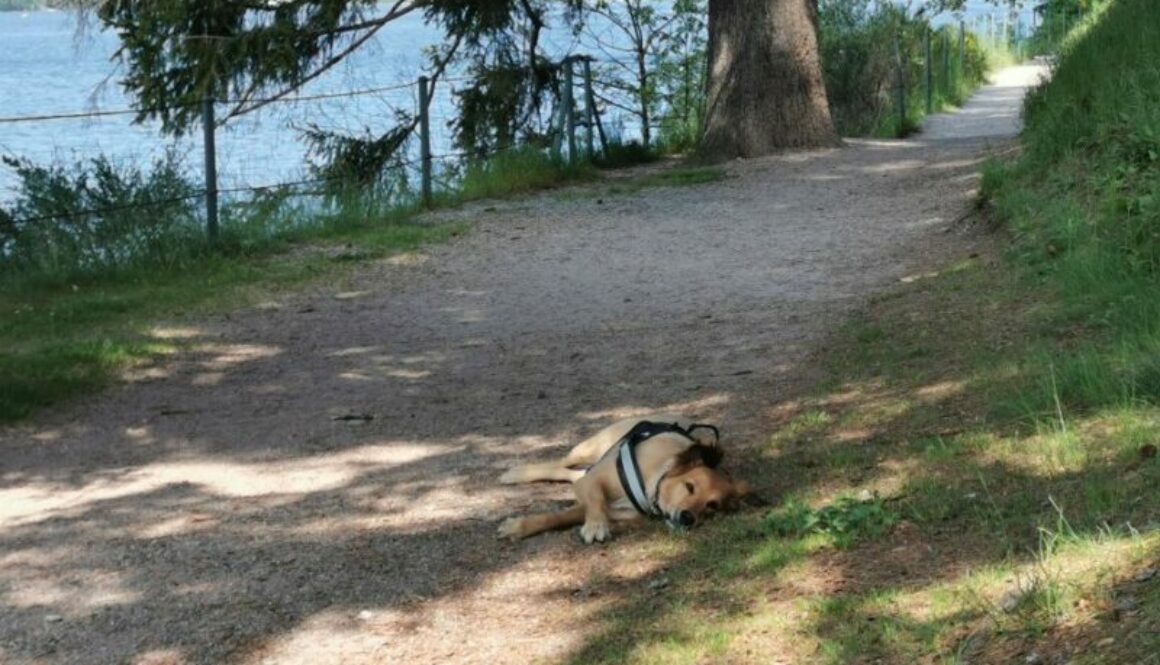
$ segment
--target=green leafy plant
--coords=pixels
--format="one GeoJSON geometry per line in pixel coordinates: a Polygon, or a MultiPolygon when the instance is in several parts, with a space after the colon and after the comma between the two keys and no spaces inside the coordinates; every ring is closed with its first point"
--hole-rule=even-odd
{"type": "Polygon", "coordinates": [[[843,497],[829,505],[815,509],[797,499],[788,502],[783,506],[767,515],[764,524],[772,535],[800,537],[812,534],[819,534],[831,537],[837,547],[846,548],[858,540],[866,538],[878,538],[886,534],[899,520],[898,514],[890,509],[881,498],[875,497],[865,502],[851,497],[843,497]]]}
{"type": "Polygon", "coordinates": [[[198,188],[186,177],[176,152],[167,151],[146,169],[133,165],[120,165],[103,156],[69,165],[38,165],[26,159],[11,157],[0,158],[19,180],[15,201],[0,214],[0,273],[20,272],[56,276],[87,274],[145,264],[171,265],[188,257],[198,235],[197,202],[198,188]]]}

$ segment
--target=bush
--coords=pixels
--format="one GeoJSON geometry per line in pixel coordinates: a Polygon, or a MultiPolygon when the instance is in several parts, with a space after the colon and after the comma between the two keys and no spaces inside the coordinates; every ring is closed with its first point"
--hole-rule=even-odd
{"type": "MultiPolygon", "coordinates": [[[[869,0],[823,0],[819,5],[819,47],[832,117],[840,134],[847,136],[881,135],[903,136],[920,128],[919,122],[925,111],[925,33],[932,28],[925,18],[911,18],[904,10],[888,3],[874,3],[869,0]],[[900,124],[897,100],[899,79],[896,44],[901,57],[907,119],[900,124]]],[[[959,35],[956,28],[944,27],[932,33],[932,58],[934,69],[934,106],[957,105],[983,80],[992,63],[988,52],[974,35],[968,33],[961,69],[958,54],[959,35]]]]}
{"type": "MultiPolygon", "coordinates": [[[[630,141],[626,143],[615,136],[610,136],[603,152],[596,156],[594,162],[598,167],[608,169],[625,167],[657,161],[665,150],[660,147],[646,147],[638,141],[630,141]]],[[[679,151],[683,146],[674,147],[674,152],[679,151]]]]}
{"type": "Polygon", "coordinates": [[[184,176],[173,151],[155,160],[148,172],[134,166],[118,166],[103,156],[69,166],[40,166],[22,158],[2,157],[3,164],[12,169],[20,181],[16,199],[7,209],[0,209],[0,274],[18,273],[54,277],[66,277],[148,264],[173,264],[189,257],[191,247],[200,245],[196,209],[199,190],[184,176]]]}

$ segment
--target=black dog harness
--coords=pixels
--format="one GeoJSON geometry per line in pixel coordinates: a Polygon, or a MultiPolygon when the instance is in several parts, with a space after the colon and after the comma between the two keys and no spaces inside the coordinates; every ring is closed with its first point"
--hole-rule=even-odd
{"type": "Polygon", "coordinates": [[[677,423],[658,423],[643,421],[635,425],[613,448],[617,457],[616,464],[618,476],[628,498],[637,511],[643,515],[651,517],[664,517],[663,512],[658,505],[659,495],[659,485],[668,474],[662,474],[657,480],[650,495],[646,489],[645,482],[636,458],[636,449],[640,444],[657,435],[664,433],[676,433],[697,444],[702,445],[691,435],[696,429],[709,429],[714,435],[714,447],[719,443],[719,431],[717,427],[707,424],[692,424],[687,428],[683,428],[677,423]]]}

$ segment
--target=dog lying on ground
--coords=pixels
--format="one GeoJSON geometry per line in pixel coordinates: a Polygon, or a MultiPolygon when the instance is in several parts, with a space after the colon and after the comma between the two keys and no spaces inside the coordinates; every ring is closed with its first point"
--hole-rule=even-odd
{"type": "Polygon", "coordinates": [[[713,513],[731,508],[751,491],[748,483],[733,480],[718,467],[723,456],[714,426],[697,424],[680,415],[658,414],[645,419],[633,418],[619,421],[578,444],[563,458],[554,462],[525,465],[511,469],[500,478],[500,483],[513,484],[546,481],[572,482],[577,502],[567,510],[509,518],[497,528],[500,538],[521,539],[547,531],[581,525],[580,534],[585,543],[602,542],[610,537],[610,522],[650,516],[664,519],[673,527],[690,527],[713,513]],[[698,438],[711,432],[714,438],[711,443],[698,438]]]}

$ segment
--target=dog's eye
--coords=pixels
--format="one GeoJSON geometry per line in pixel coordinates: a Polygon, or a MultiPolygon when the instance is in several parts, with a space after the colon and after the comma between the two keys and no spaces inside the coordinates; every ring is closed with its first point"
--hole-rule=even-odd
{"type": "Polygon", "coordinates": [[[686,482],[685,485],[686,488],[690,494],[695,493],[695,486],[690,482],[686,482]]]}
{"type": "Polygon", "coordinates": [[[706,503],[706,508],[711,511],[715,511],[719,510],[720,505],[717,500],[713,500],[706,503]]]}

